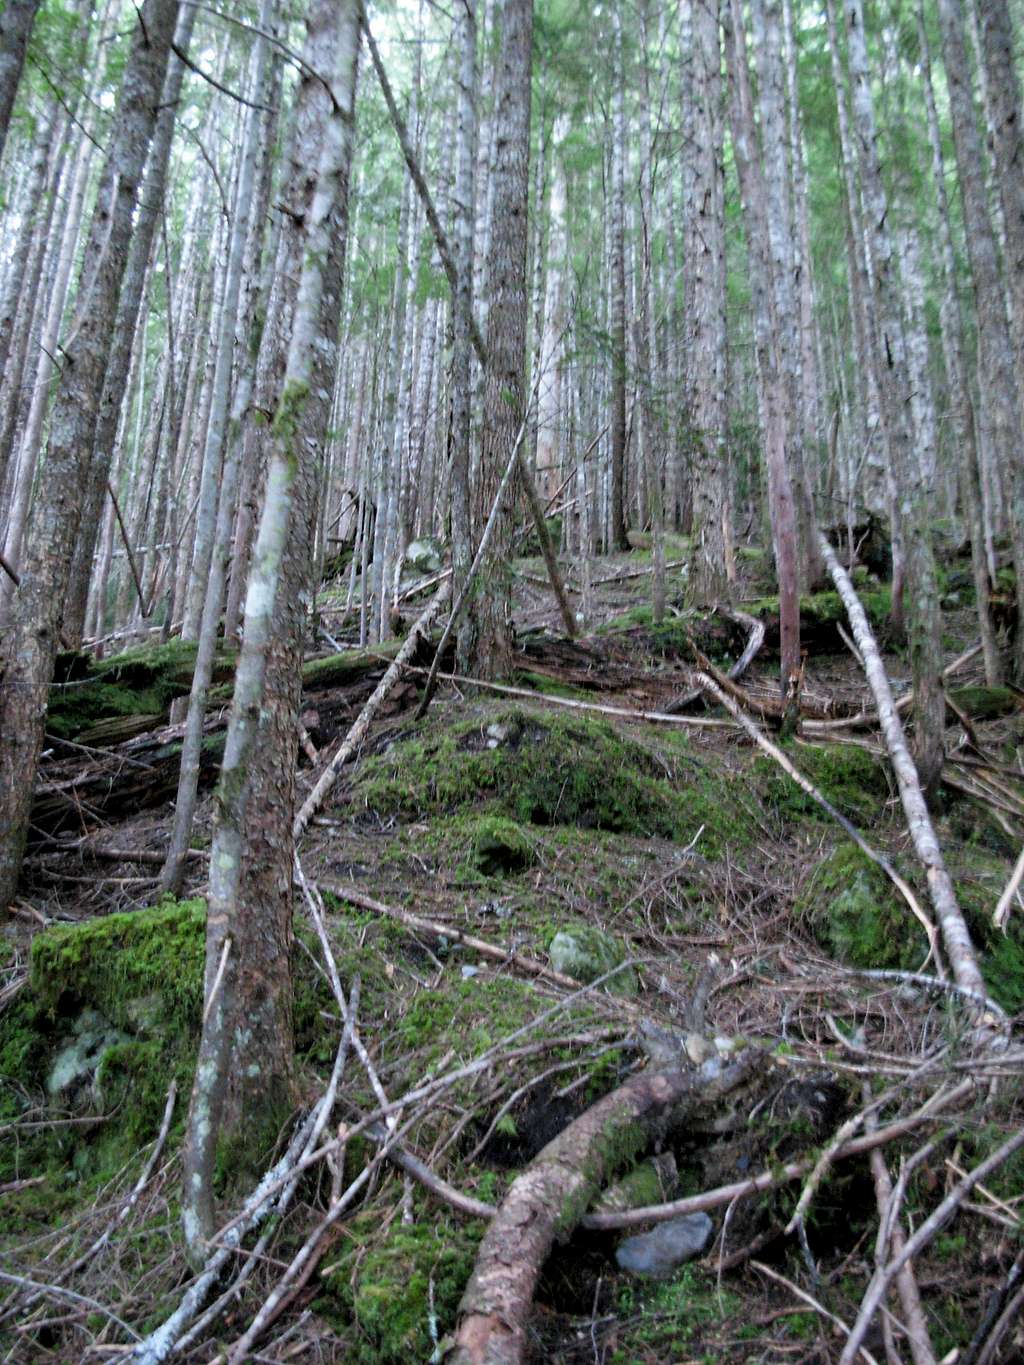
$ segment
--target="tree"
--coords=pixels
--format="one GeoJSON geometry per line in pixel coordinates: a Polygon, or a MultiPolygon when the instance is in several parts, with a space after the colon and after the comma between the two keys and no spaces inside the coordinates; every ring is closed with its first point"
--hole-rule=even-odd
{"type": "Polygon", "coordinates": [[[17,92],[28,45],[40,0],[8,0],[0,14],[0,157],[2,157],[12,110],[17,92]]]}
{"type": "Polygon", "coordinates": [[[329,407],[323,384],[336,365],[338,298],[346,230],[360,16],[358,0],[317,4],[311,10],[292,150],[293,186],[300,196],[278,249],[282,278],[301,267],[290,321],[267,331],[267,338],[288,335],[287,362],[271,429],[266,487],[246,593],[243,638],[218,790],[208,893],[204,1022],[186,1137],[183,1218],[187,1242],[195,1254],[214,1229],[212,1174],[218,1142],[234,1130],[265,1135],[293,1098],[290,964],[294,783],[300,692],[302,604],[310,579],[310,533],[315,520],[315,499],[329,407]],[[328,89],[314,72],[331,71],[328,89]]]}
{"type": "MultiPolygon", "coordinates": [[[[523,444],[526,417],[525,370],[528,299],[527,264],[533,0],[505,0],[494,18],[497,26],[495,66],[494,159],[488,170],[494,199],[487,260],[488,299],[483,427],[480,461],[481,505],[485,516],[493,501],[505,467],[514,448],[523,444]]],[[[501,514],[484,573],[485,589],[471,604],[472,662],[479,677],[491,678],[507,674],[511,659],[511,615],[509,585],[505,576],[512,517],[507,505],[501,514]]]]}
{"type": "Polygon", "coordinates": [[[30,544],[13,607],[11,625],[3,648],[0,702],[0,903],[7,905],[14,894],[20,872],[36,770],[44,732],[48,692],[60,636],[62,607],[67,590],[79,511],[82,503],[115,318],[133,228],[136,194],[157,115],[178,7],[177,0],[146,0],[137,20],[131,51],[124,73],[111,141],[83,255],[83,287],[63,354],[61,373],[51,417],[44,478],[33,514],[30,544]]]}
{"type": "Polygon", "coordinates": [[[693,552],[691,590],[696,603],[712,603],[728,597],[727,540],[731,539],[728,487],[725,398],[726,354],[724,185],[719,14],[718,0],[702,3],[680,0],[680,39],[685,62],[682,86],[683,185],[682,220],[687,288],[685,303],[688,412],[693,494],[693,552]]]}

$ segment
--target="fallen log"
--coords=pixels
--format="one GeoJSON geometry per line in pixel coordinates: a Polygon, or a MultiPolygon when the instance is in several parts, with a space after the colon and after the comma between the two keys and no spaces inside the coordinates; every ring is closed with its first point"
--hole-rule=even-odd
{"type": "Polygon", "coordinates": [[[514,1182],[486,1232],[460,1305],[453,1345],[443,1358],[448,1365],[516,1365],[525,1358],[527,1325],[538,1275],[554,1241],[568,1239],[592,1199],[615,1172],[687,1119],[693,1113],[739,1087],[762,1059],[752,1050],[711,1075],[694,1069],[641,1072],[598,1102],[547,1145],[514,1182]]]}

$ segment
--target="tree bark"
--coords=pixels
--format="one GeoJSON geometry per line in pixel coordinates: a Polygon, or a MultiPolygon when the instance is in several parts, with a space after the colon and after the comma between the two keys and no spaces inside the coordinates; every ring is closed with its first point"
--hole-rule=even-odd
{"type": "Polygon", "coordinates": [[[298,727],[303,595],[308,592],[318,464],[325,436],[336,357],[349,172],[351,164],[360,11],[358,1],[332,2],[314,8],[300,97],[306,104],[295,131],[295,189],[309,206],[294,216],[280,246],[286,263],[301,264],[283,384],[271,431],[272,447],[265,494],[246,595],[243,636],[220,781],[210,864],[204,1023],[186,1138],[183,1218],[187,1245],[195,1255],[214,1226],[212,1181],[217,1140],[244,1124],[249,1134],[272,1127],[293,1098],[290,951],[295,757],[298,727]],[[310,72],[331,70],[329,91],[310,72]],[[323,62],[324,49],[334,49],[334,61],[323,62]]]}
{"type": "MultiPolygon", "coordinates": [[[[527,261],[533,6],[532,0],[507,0],[495,17],[498,26],[495,83],[495,157],[489,173],[494,193],[493,220],[489,237],[484,418],[480,464],[480,505],[486,510],[493,502],[509,456],[517,443],[525,412],[525,369],[528,296],[527,261]]],[[[474,673],[487,680],[508,673],[512,651],[510,586],[506,571],[511,533],[511,511],[507,502],[499,514],[483,576],[483,592],[470,604],[472,647],[469,653],[474,673]]]]}
{"type": "Polygon", "coordinates": [[[48,690],[52,677],[76,531],[120,291],[132,232],[136,195],[157,114],[178,7],[177,0],[145,0],[124,74],[108,156],[109,173],[100,181],[111,188],[96,201],[85,249],[83,278],[90,281],[79,302],[64,352],[62,370],[51,421],[45,480],[39,494],[32,527],[32,539],[13,606],[12,623],[2,654],[3,686],[0,707],[0,904],[7,905],[15,893],[24,851],[30,804],[44,731],[48,690]]]}
{"type": "Polygon", "coordinates": [[[2,157],[12,110],[17,92],[29,40],[40,0],[8,0],[0,16],[0,157],[2,157]]]}

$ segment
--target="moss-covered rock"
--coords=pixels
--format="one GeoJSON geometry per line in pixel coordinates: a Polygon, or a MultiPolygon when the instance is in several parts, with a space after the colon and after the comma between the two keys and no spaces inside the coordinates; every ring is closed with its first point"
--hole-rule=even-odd
{"type": "MultiPolygon", "coordinates": [[[[592,925],[579,924],[559,929],[549,945],[549,955],[553,969],[584,983],[592,982],[624,962],[626,955],[621,945],[610,935],[592,925]]],[[[619,972],[607,982],[606,989],[614,994],[634,995],[638,988],[636,972],[631,966],[619,972]]]]}
{"type": "Polygon", "coordinates": [[[169,902],[152,909],[103,917],[78,925],[58,925],[37,936],[32,944],[30,984],[36,998],[52,1017],[69,1017],[85,1006],[96,1010],[117,1028],[153,1036],[166,1033],[195,1034],[201,1014],[205,947],[205,902],[199,900],[169,902]]]}
{"type": "Polygon", "coordinates": [[[902,901],[898,901],[886,874],[852,843],[844,843],[834,850],[818,867],[798,902],[821,946],[842,962],[862,968],[913,968],[919,966],[928,948],[922,929],[902,901]]]}
{"type": "Polygon", "coordinates": [[[1008,687],[995,686],[991,687],[978,685],[954,689],[948,692],[949,700],[956,708],[975,720],[993,719],[1009,715],[1024,708],[1019,693],[1008,687]]]}
{"type": "Polygon", "coordinates": [[[324,1291],[316,1303],[316,1310],[345,1330],[347,1357],[355,1365],[405,1365],[411,1361],[430,1361],[441,1338],[454,1326],[458,1304],[470,1274],[483,1226],[462,1226],[434,1220],[406,1224],[394,1223],[380,1241],[378,1213],[357,1216],[349,1225],[348,1250],[324,1278],[324,1291]]]}

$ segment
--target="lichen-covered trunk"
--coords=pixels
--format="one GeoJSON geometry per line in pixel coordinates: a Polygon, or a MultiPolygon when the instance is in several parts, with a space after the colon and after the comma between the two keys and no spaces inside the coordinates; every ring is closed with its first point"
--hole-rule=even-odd
{"type": "Polygon", "coordinates": [[[625,185],[625,141],[623,47],[621,16],[618,6],[613,6],[613,79],[610,159],[611,177],[609,204],[609,233],[611,377],[610,392],[610,549],[623,552],[629,548],[626,537],[624,488],[627,432],[626,409],[626,366],[625,185]]]}
{"type": "Polygon", "coordinates": [[[186,1138],[183,1216],[187,1243],[194,1254],[213,1229],[212,1177],[218,1141],[236,1134],[257,1145],[293,1098],[290,954],[295,760],[299,706],[302,620],[310,586],[312,531],[336,359],[349,174],[351,163],[359,18],[358,0],[317,4],[312,11],[293,142],[291,187],[298,200],[280,244],[279,265],[298,279],[283,383],[272,426],[266,488],[246,594],[243,635],[220,780],[210,866],[204,1023],[186,1138]],[[329,93],[311,72],[332,71],[329,93]]]}
{"type": "Polygon", "coordinates": [[[51,416],[45,478],[39,490],[29,543],[0,665],[4,685],[0,695],[0,905],[6,906],[14,895],[24,852],[30,807],[44,731],[48,695],[60,633],[62,611],[116,312],[133,227],[136,195],[157,114],[178,7],[177,0],[147,0],[138,17],[107,153],[109,174],[100,179],[109,189],[95,203],[83,259],[83,277],[89,280],[72,324],[51,416]]]}
{"type": "MultiPolygon", "coordinates": [[[[528,298],[527,279],[527,214],[528,210],[533,9],[532,0],[508,0],[496,14],[495,105],[495,153],[489,176],[493,191],[493,219],[489,236],[484,411],[480,464],[482,525],[495,498],[510,457],[522,436],[526,400],[524,379],[528,298]]],[[[512,517],[508,498],[500,510],[483,572],[483,589],[470,605],[472,644],[470,657],[474,673],[486,679],[508,673],[512,648],[510,585],[507,572],[512,517]]]]}
{"type": "MultiPolygon", "coordinates": [[[[754,305],[754,321],[763,441],[768,487],[768,500],[780,604],[780,689],[785,695],[790,678],[800,667],[799,579],[797,521],[786,447],[787,375],[778,353],[781,331],[791,328],[780,311],[785,297],[772,287],[773,267],[765,188],[766,173],[758,153],[742,9],[737,0],[731,0],[731,12],[725,25],[726,52],[732,87],[730,106],[733,144],[743,204],[754,305]]],[[[789,425],[791,430],[796,413],[790,408],[789,425]]]]}
{"type": "Polygon", "coordinates": [[[937,208],[937,223],[942,265],[942,290],[939,306],[943,355],[950,392],[950,405],[956,440],[961,453],[960,474],[971,545],[972,571],[975,589],[975,604],[983,649],[986,681],[991,687],[1002,683],[1002,664],[998,649],[990,602],[991,585],[986,564],[981,485],[982,474],[975,428],[975,417],[967,368],[964,324],[958,291],[958,270],[950,220],[941,130],[933,89],[929,45],[922,7],[918,8],[918,36],[937,208]]]}
{"type": "MultiPolygon", "coordinates": [[[[231,438],[221,471],[217,515],[208,568],[183,745],[171,840],[161,873],[160,890],[181,895],[198,792],[201,750],[207,694],[212,677],[231,546],[243,445],[227,428],[223,434],[231,438]]],[[[254,108],[249,111],[238,177],[229,269],[230,284],[226,310],[231,306],[229,342],[233,341],[241,285],[242,263],[250,227],[250,216],[262,127],[261,112],[254,108]]],[[[257,34],[251,56],[250,87],[257,101],[266,99],[267,42],[257,34]]],[[[265,32],[274,25],[274,0],[263,0],[259,26],[265,32]]],[[[238,414],[231,425],[238,426],[242,416],[238,414]]]]}
{"type": "MultiPolygon", "coordinates": [[[[119,302],[110,357],[100,405],[89,478],[72,565],[69,595],[64,615],[64,635],[72,647],[81,647],[93,557],[98,535],[102,505],[111,468],[115,439],[127,388],[132,347],[142,305],[145,281],[157,225],[161,220],[177,107],[186,67],[181,56],[171,56],[148,161],[146,175],[119,302]]],[[[177,52],[187,56],[197,11],[194,5],[182,6],[174,39],[177,52]]]]}
{"type": "Polygon", "coordinates": [[[732,539],[729,527],[725,395],[726,367],[724,174],[721,96],[721,55],[718,0],[697,4],[690,0],[679,0],[681,34],[689,35],[682,84],[684,270],[687,281],[685,316],[687,325],[688,399],[693,508],[691,592],[696,603],[712,603],[729,597],[726,539],[732,539]]]}
{"type": "Polygon", "coordinates": [[[869,232],[872,297],[877,321],[877,366],[902,517],[907,535],[907,569],[908,627],[914,686],[914,756],[925,794],[934,794],[942,768],[945,703],[941,682],[941,624],[938,587],[928,519],[929,504],[928,471],[935,468],[935,451],[927,448],[928,429],[913,420],[912,367],[906,345],[900,307],[900,285],[889,218],[889,203],[881,172],[861,0],[846,0],[845,9],[854,124],[857,130],[865,223],[869,232]]]}
{"type": "MultiPolygon", "coordinates": [[[[1015,582],[1018,619],[1012,668],[1017,682],[1024,681],[1024,456],[1022,452],[1024,405],[1024,145],[1022,141],[1020,89],[1014,53],[1014,30],[1006,0],[987,0],[981,11],[983,68],[1005,236],[1005,276],[1017,401],[1018,424],[1002,458],[1003,485],[1011,500],[1008,518],[1016,576],[1015,582]]],[[[956,0],[946,0],[946,8],[952,9],[956,0]]],[[[984,325],[979,306],[979,330],[984,325]]]]}

